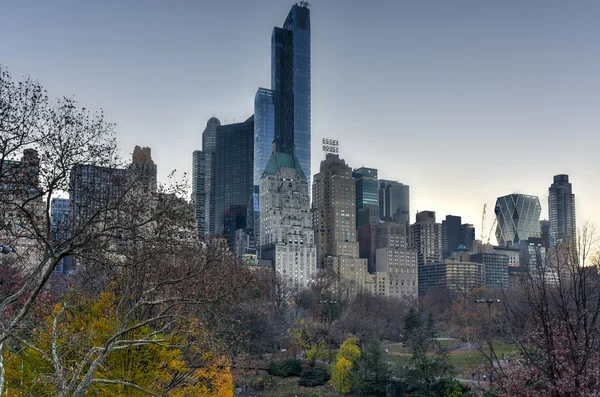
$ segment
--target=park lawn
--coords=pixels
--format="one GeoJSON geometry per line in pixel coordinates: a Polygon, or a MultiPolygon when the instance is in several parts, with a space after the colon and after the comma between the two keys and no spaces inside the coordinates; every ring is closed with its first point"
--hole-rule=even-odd
{"type": "MultiPolygon", "coordinates": [[[[470,351],[454,351],[450,352],[450,361],[456,370],[459,376],[470,377],[470,374],[478,368],[486,365],[490,361],[480,350],[472,350],[470,351]]],[[[514,345],[506,344],[497,340],[493,340],[494,353],[500,360],[504,354],[508,357],[515,357],[518,353],[518,348],[514,345]]],[[[488,355],[489,351],[486,344],[484,347],[484,352],[488,355]]]]}

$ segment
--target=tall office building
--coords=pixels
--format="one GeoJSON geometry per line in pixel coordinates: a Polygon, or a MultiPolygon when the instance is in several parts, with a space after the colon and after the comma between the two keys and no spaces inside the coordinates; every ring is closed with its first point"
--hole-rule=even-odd
{"type": "Polygon", "coordinates": [[[416,222],[409,227],[409,240],[410,248],[416,250],[417,254],[419,295],[425,291],[426,282],[423,278],[428,270],[427,268],[432,265],[442,263],[443,257],[442,225],[435,221],[435,211],[422,211],[417,213],[416,218],[416,222]]]}
{"type": "Polygon", "coordinates": [[[379,180],[379,197],[380,219],[384,221],[391,221],[407,225],[409,224],[410,220],[409,191],[409,186],[395,181],[379,180]]]}
{"type": "Polygon", "coordinates": [[[386,279],[388,283],[387,292],[387,296],[404,297],[408,296],[416,298],[418,294],[418,264],[416,251],[408,249],[407,238],[407,230],[404,224],[387,222],[376,226],[376,272],[386,274],[386,279]]]}
{"type": "Polygon", "coordinates": [[[283,28],[275,27],[272,33],[271,62],[271,89],[274,93],[274,114],[275,130],[284,132],[280,144],[288,148],[284,153],[291,153],[291,148],[295,145],[295,154],[310,185],[311,167],[311,52],[310,11],[303,2],[293,5],[284,23],[283,28]]]}
{"type": "Polygon", "coordinates": [[[326,159],[321,162],[319,173],[314,176],[312,209],[318,267],[332,270],[342,278],[363,288],[365,283],[367,274],[367,259],[359,259],[359,245],[356,239],[355,183],[352,177],[352,169],[337,154],[327,153],[326,159]]]}
{"type": "Polygon", "coordinates": [[[562,174],[554,176],[554,181],[549,190],[549,219],[550,223],[549,238],[549,244],[551,248],[568,237],[576,238],[576,232],[575,196],[572,192],[572,185],[569,181],[568,175],[562,174]]]}
{"type": "Polygon", "coordinates": [[[541,211],[541,207],[538,197],[515,193],[506,196],[500,197],[496,200],[495,211],[497,222],[496,235],[499,245],[506,246],[519,245],[520,242],[526,242],[529,237],[540,237],[541,233],[539,220],[541,211]]]}
{"type": "Polygon", "coordinates": [[[442,222],[442,234],[443,246],[444,258],[448,258],[462,243],[461,238],[461,225],[462,221],[460,216],[448,215],[442,222]]]}
{"type": "Polygon", "coordinates": [[[219,126],[216,129],[216,142],[214,154],[215,160],[215,183],[214,187],[215,195],[215,234],[224,235],[232,245],[236,229],[243,229],[247,227],[247,209],[249,198],[253,195],[254,177],[254,117],[252,116],[243,122],[219,126]]]}
{"type": "Polygon", "coordinates": [[[379,198],[377,169],[362,167],[354,170],[352,173],[355,183],[356,201],[356,214],[357,228],[367,224],[374,223],[370,218],[371,214],[376,215],[378,221],[379,217],[379,198]],[[373,212],[373,208],[377,209],[376,213],[373,212]],[[360,215],[361,213],[366,215],[360,215]]]}

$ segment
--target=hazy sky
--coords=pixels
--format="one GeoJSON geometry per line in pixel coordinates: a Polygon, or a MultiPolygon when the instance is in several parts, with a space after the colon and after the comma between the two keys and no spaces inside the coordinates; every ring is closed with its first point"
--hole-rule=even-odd
{"type": "MultiPolygon", "coordinates": [[[[569,173],[575,190],[579,225],[586,219],[600,225],[600,159],[599,152],[600,100],[600,1],[538,0],[469,1],[311,0],[312,47],[312,110],[313,170],[318,170],[322,136],[341,140],[341,156],[354,168],[365,166],[378,168],[380,177],[410,184],[412,221],[417,210],[435,210],[440,221],[446,214],[463,215],[463,221],[475,224],[479,237],[482,205],[488,202],[488,229],[492,223],[495,198],[515,191],[539,196],[546,219],[548,189],[554,174],[569,173]]],[[[127,157],[136,144],[150,146],[161,178],[170,171],[191,172],[192,150],[201,148],[201,134],[208,118],[215,115],[223,122],[243,121],[253,113],[253,98],[258,86],[270,87],[270,38],[273,25],[281,26],[293,2],[280,0],[160,1],[51,1],[2,0],[0,19],[0,61],[17,79],[27,75],[39,80],[53,96],[72,95],[86,108],[103,108],[108,118],[117,124],[118,139],[127,157]]]]}

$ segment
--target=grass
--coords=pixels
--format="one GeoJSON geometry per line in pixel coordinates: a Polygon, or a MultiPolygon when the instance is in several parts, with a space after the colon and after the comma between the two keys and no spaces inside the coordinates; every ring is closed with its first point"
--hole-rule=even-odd
{"type": "MultiPolygon", "coordinates": [[[[440,346],[448,348],[450,362],[456,370],[459,377],[470,377],[471,373],[479,367],[488,363],[488,359],[480,350],[458,351],[452,349],[459,341],[447,341],[443,340],[438,342],[440,346]]],[[[383,349],[387,349],[392,354],[386,354],[385,357],[390,364],[398,366],[405,366],[409,364],[411,356],[411,351],[409,347],[405,347],[400,343],[384,346],[383,349]]],[[[502,353],[509,357],[514,357],[518,354],[518,350],[516,346],[504,343],[496,339],[493,343],[494,352],[498,358],[502,358],[502,353]]],[[[484,352],[488,354],[487,344],[483,344],[484,352]]]]}

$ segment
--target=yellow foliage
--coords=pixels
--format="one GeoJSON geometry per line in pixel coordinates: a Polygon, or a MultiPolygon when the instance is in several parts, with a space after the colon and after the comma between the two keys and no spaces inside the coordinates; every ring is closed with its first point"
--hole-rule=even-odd
{"type": "Polygon", "coordinates": [[[355,363],[360,357],[360,350],[358,346],[358,338],[352,337],[345,340],[341,346],[336,358],[336,363],[331,367],[332,377],[332,382],[336,390],[340,393],[349,393],[351,389],[351,383],[352,369],[355,363]]]}

